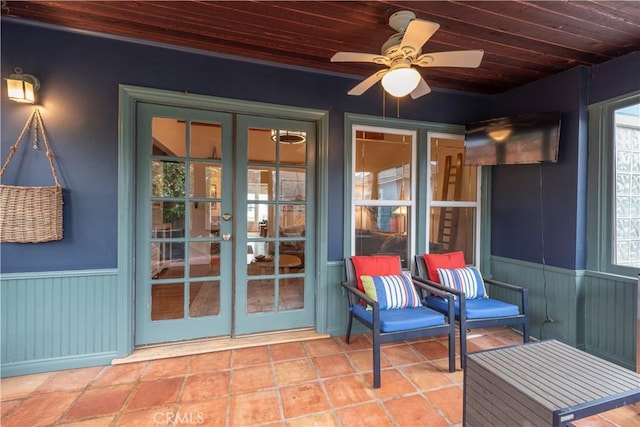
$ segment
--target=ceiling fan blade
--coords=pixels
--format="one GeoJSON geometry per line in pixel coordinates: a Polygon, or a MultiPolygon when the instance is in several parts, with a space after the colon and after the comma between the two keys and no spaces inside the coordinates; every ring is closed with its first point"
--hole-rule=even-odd
{"type": "Polygon", "coordinates": [[[370,62],[382,65],[390,66],[390,60],[386,57],[381,55],[375,54],[362,53],[350,52],[337,52],[331,57],[331,62],[370,62]]]}
{"type": "Polygon", "coordinates": [[[424,78],[421,77],[417,87],[410,93],[411,98],[414,99],[418,98],[431,92],[431,89],[424,79],[424,78]]]}
{"type": "Polygon", "coordinates": [[[404,52],[408,50],[413,50],[416,54],[432,35],[439,29],[440,25],[433,22],[415,19],[408,24],[400,45],[400,50],[404,52]]]}
{"type": "Polygon", "coordinates": [[[420,55],[412,64],[422,67],[453,67],[476,68],[480,65],[484,54],[484,50],[466,50],[464,51],[454,51],[430,53],[420,55]]]}
{"type": "Polygon", "coordinates": [[[381,70],[373,74],[362,81],[348,92],[348,95],[358,96],[362,94],[367,90],[378,82],[389,70],[385,69],[386,70],[381,70]]]}

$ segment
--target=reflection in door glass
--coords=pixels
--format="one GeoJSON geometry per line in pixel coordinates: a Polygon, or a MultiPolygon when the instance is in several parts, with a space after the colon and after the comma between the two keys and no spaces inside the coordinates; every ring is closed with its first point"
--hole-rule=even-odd
{"type": "Polygon", "coordinates": [[[254,129],[248,130],[247,207],[247,276],[252,277],[247,282],[247,313],[272,312],[304,308],[304,290],[305,278],[301,277],[304,271],[306,240],[307,178],[307,133],[282,129],[254,129]]]}
{"type": "Polygon", "coordinates": [[[287,278],[281,280],[279,298],[279,311],[293,310],[304,309],[304,278],[287,278]]]}
{"type": "Polygon", "coordinates": [[[247,313],[250,314],[270,312],[274,312],[275,308],[274,304],[275,298],[275,279],[264,279],[262,280],[251,280],[247,281],[247,313]]]}
{"type": "Polygon", "coordinates": [[[158,117],[152,118],[152,126],[153,148],[152,155],[157,156],[186,157],[186,127],[184,121],[174,119],[158,117]]]}
{"type": "Polygon", "coordinates": [[[184,237],[185,205],[183,202],[164,201],[152,201],[152,238],[169,238],[184,237]]]}
{"type": "Polygon", "coordinates": [[[186,181],[185,172],[185,162],[152,160],[152,197],[184,197],[186,181]]]}
{"type": "Polygon", "coordinates": [[[153,285],[151,289],[151,321],[174,319],[182,319],[184,316],[184,283],[169,283],[167,284],[161,284],[153,285]]]}
{"type": "Polygon", "coordinates": [[[199,317],[219,311],[219,287],[218,281],[204,281],[220,275],[219,253],[220,210],[222,182],[221,144],[222,130],[221,125],[164,118],[153,118],[152,126],[153,142],[151,165],[151,262],[152,296],[152,320],[176,319],[185,317],[184,308],[186,303],[190,307],[189,316],[199,317]],[[184,283],[160,283],[166,279],[183,279],[184,283]],[[193,308],[194,302],[201,308],[193,308]],[[185,296],[185,285],[189,290],[185,296]],[[202,303],[204,297],[211,298],[202,303]],[[215,309],[215,298],[218,302],[215,309]]]}
{"type": "Polygon", "coordinates": [[[306,171],[303,169],[280,169],[280,201],[305,201],[306,195],[306,185],[305,175],[306,171]]]}
{"type": "Polygon", "coordinates": [[[200,317],[218,315],[220,314],[220,281],[208,281],[206,282],[192,282],[189,287],[190,291],[189,314],[190,317],[200,317]]]}
{"type": "Polygon", "coordinates": [[[222,127],[218,124],[191,122],[191,133],[190,154],[192,158],[218,159],[222,158],[221,142],[222,132],[222,127]]]}
{"type": "Polygon", "coordinates": [[[277,139],[280,143],[280,154],[279,158],[281,164],[296,165],[304,165],[306,162],[306,157],[307,137],[306,132],[293,131],[287,130],[271,130],[272,139],[277,139]]]}
{"type": "Polygon", "coordinates": [[[191,162],[190,173],[190,196],[197,198],[219,198],[219,189],[221,189],[221,166],[216,164],[197,162],[191,162]]]}
{"type": "Polygon", "coordinates": [[[214,249],[212,242],[206,241],[192,242],[189,245],[189,277],[197,277],[214,276],[219,275],[219,269],[220,267],[218,255],[212,253],[214,249]]]}
{"type": "Polygon", "coordinates": [[[271,138],[271,131],[268,129],[257,129],[253,128],[248,130],[248,162],[265,163],[274,163],[276,160],[276,141],[271,138]]]}

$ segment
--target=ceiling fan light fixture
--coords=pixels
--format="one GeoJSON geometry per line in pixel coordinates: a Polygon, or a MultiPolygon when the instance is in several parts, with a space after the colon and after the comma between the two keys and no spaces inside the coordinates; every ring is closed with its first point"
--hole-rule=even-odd
{"type": "Polygon", "coordinates": [[[399,68],[389,71],[382,79],[382,85],[387,92],[393,96],[398,97],[402,97],[407,95],[413,91],[419,84],[421,77],[418,71],[413,68],[408,67],[406,68],[399,68]]]}

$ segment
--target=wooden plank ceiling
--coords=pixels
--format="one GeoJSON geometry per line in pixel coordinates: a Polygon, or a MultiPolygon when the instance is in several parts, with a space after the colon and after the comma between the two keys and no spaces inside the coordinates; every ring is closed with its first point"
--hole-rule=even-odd
{"type": "Polygon", "coordinates": [[[478,93],[495,94],[580,65],[592,66],[640,49],[640,1],[295,1],[2,1],[2,15],[98,32],[289,65],[365,77],[382,68],[370,63],[331,63],[330,58],[337,51],[379,53],[382,45],[395,31],[388,25],[388,16],[400,10],[412,10],[418,18],[439,23],[440,28],[423,47],[423,52],[475,49],[483,49],[486,55],[478,69],[444,68],[419,69],[430,86],[478,93]]]}

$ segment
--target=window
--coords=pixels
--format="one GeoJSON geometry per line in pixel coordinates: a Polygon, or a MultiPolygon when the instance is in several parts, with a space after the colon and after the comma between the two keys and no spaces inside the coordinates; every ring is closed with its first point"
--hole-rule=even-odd
{"type": "Polygon", "coordinates": [[[590,106],[589,137],[589,173],[588,234],[593,237],[588,244],[588,268],[592,270],[625,275],[636,275],[640,266],[640,92],[635,94],[596,104],[590,106]]]}
{"type": "Polygon", "coordinates": [[[433,253],[444,253],[454,251],[463,251],[467,264],[477,264],[479,217],[480,207],[479,188],[479,168],[474,166],[465,166],[463,161],[464,157],[464,141],[461,136],[430,134],[429,167],[429,181],[428,252],[433,253]]]}
{"type": "Polygon", "coordinates": [[[614,110],[614,156],[615,192],[614,224],[612,228],[614,245],[613,263],[619,265],[623,265],[640,268],[640,103],[614,110]]]}
{"type": "Polygon", "coordinates": [[[416,132],[359,126],[354,126],[352,150],[353,162],[352,188],[350,192],[352,196],[352,246],[354,255],[400,255],[403,268],[408,270],[411,266],[414,207],[415,146],[416,132]]]}

